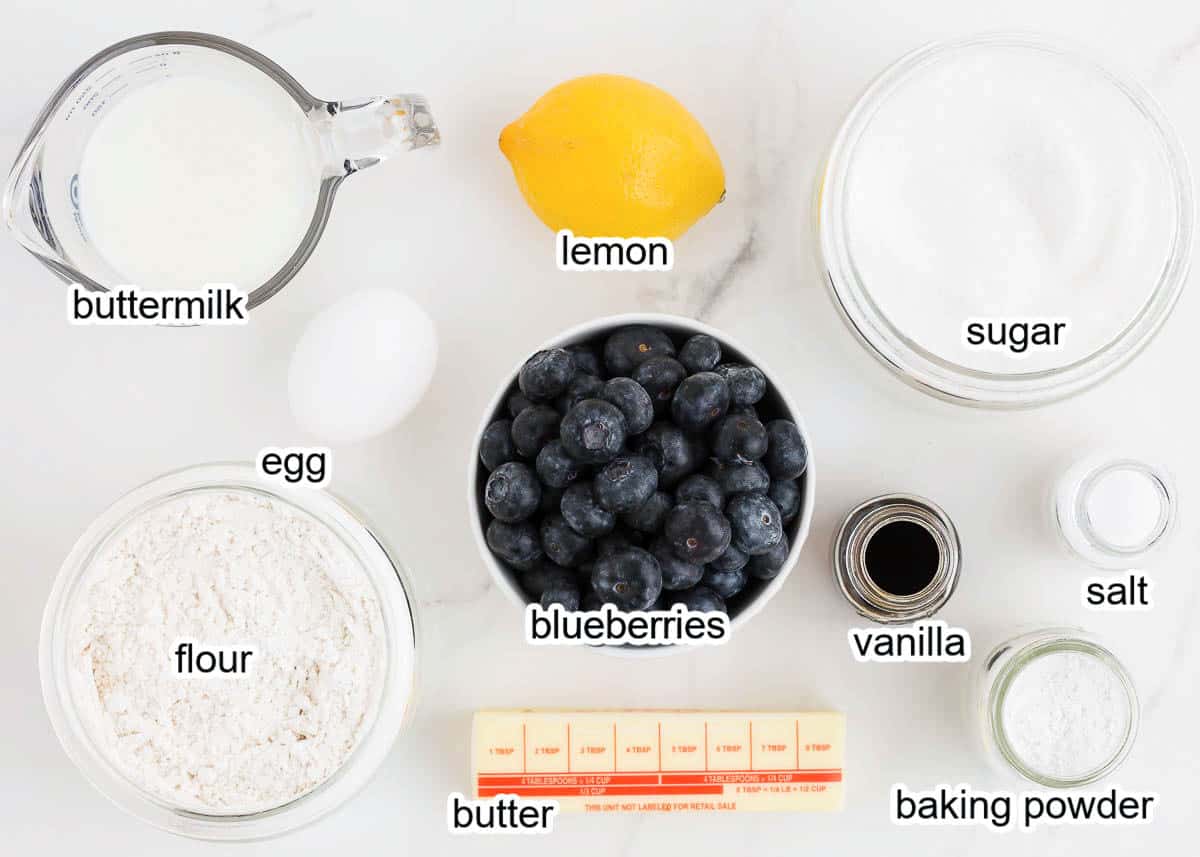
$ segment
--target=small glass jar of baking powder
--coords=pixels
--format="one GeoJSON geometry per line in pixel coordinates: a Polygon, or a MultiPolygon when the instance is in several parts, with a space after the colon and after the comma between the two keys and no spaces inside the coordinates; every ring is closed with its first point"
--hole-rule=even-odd
{"type": "Polygon", "coordinates": [[[1177,518],[1177,497],[1173,480],[1165,468],[1133,456],[1117,453],[1097,453],[1081,459],[1062,474],[1053,487],[1052,510],[1055,527],[1070,551],[1095,567],[1109,569],[1132,569],[1169,540],[1177,518]]]}
{"type": "Polygon", "coordinates": [[[1093,636],[1077,628],[1046,628],[1016,636],[994,648],[977,666],[970,693],[970,709],[986,756],[993,767],[1047,788],[1072,788],[1094,783],[1113,773],[1128,757],[1137,734],[1141,707],[1131,678],[1116,656],[1093,636]]]}

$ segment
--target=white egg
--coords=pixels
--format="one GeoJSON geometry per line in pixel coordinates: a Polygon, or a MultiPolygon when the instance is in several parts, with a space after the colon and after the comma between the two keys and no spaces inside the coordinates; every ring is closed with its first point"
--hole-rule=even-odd
{"type": "Polygon", "coordinates": [[[433,375],[437,358],[437,336],[434,324],[422,308],[403,293],[385,288],[370,288],[348,295],[317,314],[307,325],[292,354],[288,377],[289,400],[293,414],[301,429],[323,443],[352,443],[380,434],[403,420],[425,394],[433,375]]]}

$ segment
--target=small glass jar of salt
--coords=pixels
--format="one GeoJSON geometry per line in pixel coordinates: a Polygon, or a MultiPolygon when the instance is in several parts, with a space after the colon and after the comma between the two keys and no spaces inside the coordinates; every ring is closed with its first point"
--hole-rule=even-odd
{"type": "Polygon", "coordinates": [[[1131,677],[1114,654],[1091,635],[1077,628],[1048,628],[1013,637],[992,650],[977,669],[972,693],[979,732],[987,757],[994,766],[1045,788],[1073,788],[1096,782],[1112,774],[1129,755],[1137,735],[1140,707],[1131,677]]]}
{"type": "Polygon", "coordinates": [[[1088,456],[1076,462],[1056,482],[1053,491],[1052,510],[1056,528],[1070,551],[1095,567],[1107,569],[1132,569],[1169,540],[1177,514],[1177,500],[1173,480],[1164,468],[1136,457],[1110,453],[1101,453],[1088,456]]]}

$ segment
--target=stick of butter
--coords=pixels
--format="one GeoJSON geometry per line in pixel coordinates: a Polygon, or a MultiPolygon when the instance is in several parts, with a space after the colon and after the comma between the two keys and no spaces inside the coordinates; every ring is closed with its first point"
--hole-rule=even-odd
{"type": "Polygon", "coordinates": [[[477,799],[504,795],[557,800],[563,812],[783,811],[788,812],[834,811],[842,809],[845,717],[837,712],[782,712],[639,710],[496,710],[477,712],[474,718],[472,782],[477,799]]]}

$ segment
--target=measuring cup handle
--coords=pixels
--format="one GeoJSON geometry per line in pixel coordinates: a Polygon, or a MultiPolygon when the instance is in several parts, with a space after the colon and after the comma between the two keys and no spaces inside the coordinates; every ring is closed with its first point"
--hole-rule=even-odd
{"type": "Polygon", "coordinates": [[[414,93],[346,101],[325,103],[322,121],[332,158],[347,175],[377,164],[395,154],[438,144],[440,135],[425,98],[414,93]]]}

